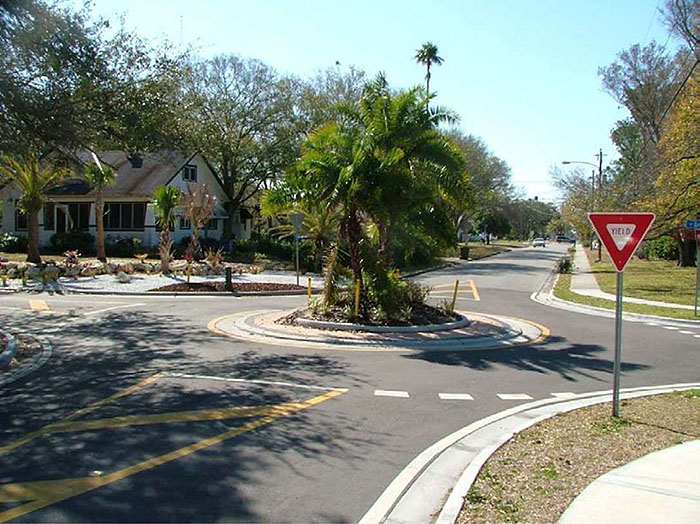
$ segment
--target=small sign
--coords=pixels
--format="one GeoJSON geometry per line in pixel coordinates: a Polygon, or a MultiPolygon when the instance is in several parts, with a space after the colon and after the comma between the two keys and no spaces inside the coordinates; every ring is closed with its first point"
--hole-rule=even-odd
{"type": "Polygon", "coordinates": [[[693,229],[697,230],[700,229],[700,220],[687,220],[686,223],[686,229],[693,229]]]}
{"type": "Polygon", "coordinates": [[[622,272],[635,251],[651,226],[656,216],[652,213],[589,213],[589,219],[618,272],[622,272]]]}

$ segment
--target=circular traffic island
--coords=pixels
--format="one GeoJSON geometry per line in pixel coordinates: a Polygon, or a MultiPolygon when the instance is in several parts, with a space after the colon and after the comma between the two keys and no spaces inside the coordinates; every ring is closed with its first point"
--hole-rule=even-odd
{"type": "Polygon", "coordinates": [[[516,318],[467,312],[459,312],[436,319],[431,313],[421,314],[425,323],[413,324],[408,320],[382,324],[367,324],[355,323],[316,314],[309,310],[257,310],[223,316],[211,321],[208,326],[211,331],[240,340],[271,345],[299,348],[356,351],[406,351],[472,351],[490,349],[499,349],[541,342],[550,334],[547,328],[536,323],[516,318]]]}

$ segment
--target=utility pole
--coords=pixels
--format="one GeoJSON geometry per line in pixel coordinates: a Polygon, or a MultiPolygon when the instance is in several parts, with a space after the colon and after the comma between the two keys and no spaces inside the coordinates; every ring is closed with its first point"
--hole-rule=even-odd
{"type": "MultiPolygon", "coordinates": [[[[597,156],[599,161],[598,166],[598,196],[600,198],[603,187],[603,174],[602,163],[603,155],[601,147],[597,156]]],[[[598,239],[598,253],[597,262],[601,262],[602,258],[602,243],[600,239],[598,239]]],[[[599,201],[598,197],[595,201],[599,201]]]]}

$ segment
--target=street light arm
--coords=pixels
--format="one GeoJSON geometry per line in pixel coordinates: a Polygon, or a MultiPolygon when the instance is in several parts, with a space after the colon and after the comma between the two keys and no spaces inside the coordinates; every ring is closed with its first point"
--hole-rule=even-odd
{"type": "Polygon", "coordinates": [[[599,166],[590,162],[582,161],[562,161],[562,164],[566,165],[571,164],[585,164],[590,165],[596,168],[600,167],[599,166]]]}

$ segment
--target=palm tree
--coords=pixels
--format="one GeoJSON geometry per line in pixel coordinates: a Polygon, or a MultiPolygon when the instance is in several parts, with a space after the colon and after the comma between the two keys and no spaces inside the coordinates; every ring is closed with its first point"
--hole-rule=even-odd
{"type": "Polygon", "coordinates": [[[414,57],[417,63],[422,64],[426,66],[426,94],[429,95],[429,87],[431,75],[430,69],[432,64],[442,65],[443,59],[438,54],[438,48],[430,42],[425,42],[420,48],[416,50],[416,54],[414,57]]]}
{"type": "Polygon", "coordinates": [[[16,159],[6,155],[0,156],[0,178],[5,178],[19,188],[22,193],[18,203],[20,210],[28,215],[28,241],[27,262],[42,263],[39,251],[39,215],[45,200],[45,191],[59,184],[68,174],[68,170],[61,168],[57,168],[49,164],[42,165],[37,155],[30,152],[24,159],[16,159]]]}
{"type": "Polygon", "coordinates": [[[206,184],[199,184],[193,188],[188,187],[182,199],[185,217],[190,220],[192,231],[191,237],[187,250],[193,260],[200,250],[199,235],[199,230],[202,229],[211,216],[216,203],[216,198],[210,193],[206,184]]]}
{"type": "Polygon", "coordinates": [[[175,219],[175,209],[180,202],[182,194],[180,190],[173,186],[168,186],[162,185],[155,188],[153,195],[152,205],[154,209],[156,223],[161,230],[160,235],[159,250],[161,261],[161,269],[163,273],[168,273],[171,253],[172,242],[170,238],[170,229],[174,227],[175,219]]]}
{"type": "Polygon", "coordinates": [[[115,180],[115,175],[113,170],[108,166],[103,166],[99,164],[90,164],[86,166],[83,177],[91,188],[95,190],[95,207],[96,229],[96,258],[102,262],[106,262],[104,235],[104,207],[103,188],[113,185],[115,180]]]}

